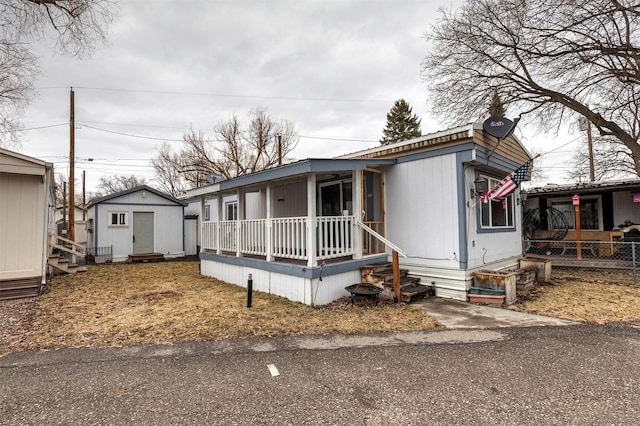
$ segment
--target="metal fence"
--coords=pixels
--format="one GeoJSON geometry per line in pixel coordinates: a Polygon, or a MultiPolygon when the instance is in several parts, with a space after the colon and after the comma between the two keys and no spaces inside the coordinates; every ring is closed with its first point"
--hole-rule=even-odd
{"type": "Polygon", "coordinates": [[[551,260],[552,273],[556,276],[559,274],[566,277],[574,275],[582,279],[586,278],[590,280],[597,281],[637,286],[640,279],[640,242],[598,241],[537,240],[524,240],[523,251],[526,257],[533,257],[551,260]]]}
{"type": "MultiPolygon", "coordinates": [[[[113,246],[106,246],[108,247],[103,247],[85,248],[86,254],[84,258],[84,264],[99,264],[104,263],[111,262],[113,258],[113,246]]],[[[79,265],[81,261],[79,259],[78,263],[79,265]]]]}

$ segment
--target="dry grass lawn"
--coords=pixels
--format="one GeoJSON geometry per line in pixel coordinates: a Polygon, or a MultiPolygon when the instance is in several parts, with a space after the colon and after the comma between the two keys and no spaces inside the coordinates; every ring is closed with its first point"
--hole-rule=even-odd
{"type": "Polygon", "coordinates": [[[604,324],[640,321],[640,287],[631,285],[629,274],[559,272],[554,270],[551,284],[539,286],[516,305],[516,309],[520,311],[594,324],[604,324]]]}
{"type": "MultiPolygon", "coordinates": [[[[264,293],[254,292],[252,309],[246,309],[246,289],[199,275],[198,262],[166,262],[145,264],[124,264],[93,266],[84,274],[58,276],[52,279],[45,294],[37,298],[0,302],[0,345],[0,356],[9,351],[52,349],[66,347],[102,347],[293,335],[317,335],[365,333],[435,329],[440,327],[417,307],[383,302],[377,305],[371,303],[353,306],[343,299],[326,306],[315,308],[264,293]]],[[[640,321],[640,289],[625,282],[627,278],[613,274],[567,274],[554,271],[552,283],[538,287],[521,298],[515,309],[521,311],[595,324],[640,321]]]]}
{"type": "Polygon", "coordinates": [[[36,299],[34,313],[20,334],[4,345],[10,350],[29,350],[92,346],[103,347],[139,344],[150,344],[292,335],[373,333],[372,332],[433,329],[439,326],[419,309],[410,305],[397,305],[389,303],[353,305],[341,300],[327,306],[315,308],[264,293],[254,292],[252,308],[246,309],[246,290],[199,274],[197,262],[164,262],[143,264],[125,264],[90,266],[88,273],[58,276],[52,279],[47,293],[36,299]]]}

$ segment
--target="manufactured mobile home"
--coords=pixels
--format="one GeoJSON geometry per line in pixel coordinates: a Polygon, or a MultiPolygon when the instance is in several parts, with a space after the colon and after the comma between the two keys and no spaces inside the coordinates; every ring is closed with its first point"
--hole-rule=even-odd
{"type": "Polygon", "coordinates": [[[48,250],[48,233],[54,230],[54,192],[53,165],[40,160],[0,148],[0,298],[26,297],[38,295],[42,286],[46,281],[48,250]]]}
{"type": "Polygon", "coordinates": [[[186,197],[200,200],[202,218],[208,205],[217,212],[201,223],[201,273],[239,285],[245,285],[250,275],[255,289],[280,295],[296,301],[314,305],[325,304],[348,294],[344,287],[361,281],[360,267],[388,260],[393,250],[401,254],[401,267],[420,279],[420,283],[434,287],[437,296],[466,300],[466,290],[472,285],[474,270],[516,267],[522,252],[521,216],[522,210],[519,189],[499,202],[480,203],[481,195],[519,167],[531,160],[531,156],[514,136],[499,140],[485,133],[480,122],[331,159],[308,159],[190,190],[186,197]],[[226,211],[236,212],[230,217],[226,211]],[[236,202],[227,202],[233,196],[236,202]]]}

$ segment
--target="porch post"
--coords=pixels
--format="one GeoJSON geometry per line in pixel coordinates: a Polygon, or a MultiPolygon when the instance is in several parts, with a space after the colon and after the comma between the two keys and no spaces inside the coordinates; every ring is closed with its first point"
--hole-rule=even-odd
{"type": "Polygon", "coordinates": [[[216,231],[216,245],[217,249],[216,251],[218,255],[222,255],[222,251],[221,242],[222,242],[221,235],[221,222],[223,215],[223,200],[222,193],[218,191],[217,196],[217,208],[216,231]]]}
{"type": "Polygon", "coordinates": [[[272,187],[271,183],[267,183],[266,188],[266,220],[265,229],[266,261],[273,261],[272,232],[272,220],[274,208],[273,206],[272,191],[272,187]]]}
{"type": "Polygon", "coordinates": [[[363,172],[360,170],[354,170],[352,173],[353,177],[352,182],[352,207],[355,220],[351,228],[351,236],[354,252],[353,259],[361,259],[363,253],[362,240],[363,232],[356,223],[358,221],[362,221],[362,214],[363,210],[362,205],[363,172]]]}
{"type": "Polygon", "coordinates": [[[200,198],[201,206],[201,210],[199,218],[199,223],[200,225],[198,231],[197,239],[197,243],[200,247],[200,251],[204,251],[204,238],[203,240],[204,234],[204,228],[206,205],[206,199],[203,194],[200,198]]]}
{"type": "Polygon", "coordinates": [[[242,241],[242,222],[245,218],[245,202],[244,198],[245,194],[242,189],[238,189],[236,193],[237,193],[237,206],[236,231],[236,257],[242,257],[241,247],[242,241]]]}
{"type": "Polygon", "coordinates": [[[310,267],[317,266],[317,259],[316,248],[317,244],[316,231],[317,223],[316,188],[316,176],[314,173],[310,173],[307,178],[307,230],[306,228],[307,236],[307,257],[308,261],[307,265],[310,267]]]}

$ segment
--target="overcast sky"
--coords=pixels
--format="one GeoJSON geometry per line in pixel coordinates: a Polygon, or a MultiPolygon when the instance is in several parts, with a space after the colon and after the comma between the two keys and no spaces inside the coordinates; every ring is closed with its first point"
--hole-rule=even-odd
{"type": "MultiPolygon", "coordinates": [[[[429,48],[423,34],[437,18],[439,7],[454,8],[463,0],[268,0],[127,0],[122,2],[117,19],[112,27],[108,46],[99,46],[90,59],[79,60],[53,55],[52,42],[42,42],[36,45],[42,71],[36,83],[39,95],[23,117],[25,128],[21,152],[54,163],[58,172],[68,173],[69,139],[69,91],[72,86],[75,92],[75,121],[76,177],[86,170],[88,191],[95,191],[100,176],[113,173],[143,176],[151,183],[154,174],[148,160],[156,155],[155,148],[166,139],[177,151],[183,134],[191,127],[213,138],[213,125],[236,114],[244,124],[251,108],[265,107],[272,118],[289,120],[295,124],[301,139],[293,155],[296,159],[330,157],[379,145],[388,112],[396,99],[405,98],[421,118],[423,134],[444,129],[429,113],[428,94],[420,76],[420,64],[429,48]]],[[[528,149],[536,147],[534,138],[524,138],[528,149]]]]}

